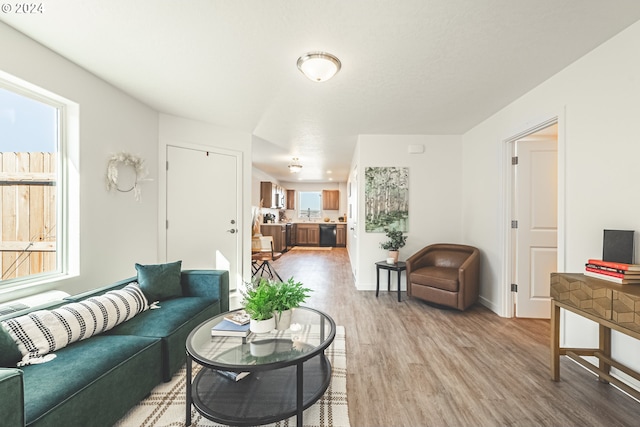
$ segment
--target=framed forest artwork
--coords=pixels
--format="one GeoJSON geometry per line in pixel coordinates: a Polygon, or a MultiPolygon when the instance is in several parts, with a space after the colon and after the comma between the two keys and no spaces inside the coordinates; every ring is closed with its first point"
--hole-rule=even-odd
{"type": "Polygon", "coordinates": [[[379,232],[384,233],[387,229],[408,232],[409,198],[409,167],[365,167],[365,231],[373,233],[379,232]]]}

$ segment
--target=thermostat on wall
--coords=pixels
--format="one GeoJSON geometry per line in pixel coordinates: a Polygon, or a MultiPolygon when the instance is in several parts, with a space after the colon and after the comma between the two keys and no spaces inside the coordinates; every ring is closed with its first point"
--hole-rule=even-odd
{"type": "Polygon", "coordinates": [[[424,145],[420,144],[416,144],[418,145],[409,145],[408,148],[408,153],[411,154],[416,154],[423,153],[424,151],[424,145]]]}

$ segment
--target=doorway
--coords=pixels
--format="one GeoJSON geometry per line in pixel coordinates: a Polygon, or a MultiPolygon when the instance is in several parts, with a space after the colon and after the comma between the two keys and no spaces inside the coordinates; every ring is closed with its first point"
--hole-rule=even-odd
{"type": "Polygon", "coordinates": [[[510,156],[508,177],[509,183],[508,200],[509,230],[507,234],[507,274],[509,291],[507,317],[536,318],[548,319],[550,315],[549,277],[551,272],[558,271],[559,247],[558,219],[559,215],[559,187],[558,161],[559,131],[558,120],[555,118],[507,140],[507,149],[510,156]]]}

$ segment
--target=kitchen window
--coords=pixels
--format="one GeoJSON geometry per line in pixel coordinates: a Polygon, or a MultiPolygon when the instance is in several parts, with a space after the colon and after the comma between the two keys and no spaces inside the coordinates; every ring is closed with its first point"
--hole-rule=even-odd
{"type": "Polygon", "coordinates": [[[299,191],[299,207],[298,215],[300,219],[317,219],[321,218],[322,210],[322,193],[319,191],[299,191]]]}

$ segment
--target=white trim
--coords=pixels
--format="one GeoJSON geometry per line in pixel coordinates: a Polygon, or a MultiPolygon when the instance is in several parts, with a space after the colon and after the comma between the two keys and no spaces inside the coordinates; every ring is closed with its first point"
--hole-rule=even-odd
{"type": "Polygon", "coordinates": [[[57,231],[56,270],[51,272],[23,277],[4,281],[0,295],[10,295],[14,292],[46,283],[71,278],[79,275],[80,265],[80,233],[79,190],[80,186],[79,163],[79,105],[61,96],[0,70],[0,87],[12,92],[50,106],[56,109],[57,113],[58,130],[56,151],[57,159],[56,204],[57,231]]]}
{"type": "Polygon", "coordinates": [[[511,254],[513,247],[511,240],[512,198],[513,183],[511,179],[512,175],[511,168],[511,143],[528,135],[536,132],[556,123],[558,124],[557,148],[558,152],[558,205],[557,219],[558,223],[557,238],[557,271],[564,272],[566,259],[565,250],[566,246],[565,241],[566,223],[565,219],[566,153],[566,141],[565,137],[566,119],[566,108],[562,107],[557,113],[541,119],[534,125],[527,124],[520,130],[500,140],[500,147],[502,167],[501,172],[501,217],[503,225],[500,229],[501,249],[502,256],[500,304],[498,315],[509,318],[514,317],[514,296],[511,290],[512,275],[511,254]]]}

